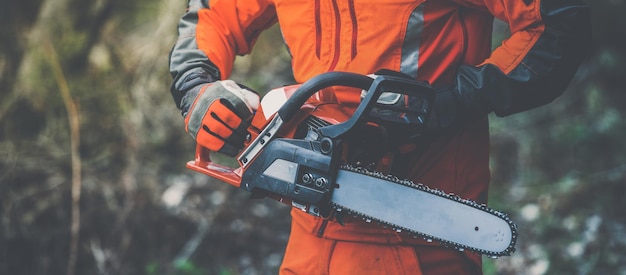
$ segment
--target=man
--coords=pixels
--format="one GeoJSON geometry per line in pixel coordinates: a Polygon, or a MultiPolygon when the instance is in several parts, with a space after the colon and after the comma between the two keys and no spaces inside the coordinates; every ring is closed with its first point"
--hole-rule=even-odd
{"type": "MultiPolygon", "coordinates": [[[[248,54],[260,32],[278,22],[291,56],[294,76],[299,83],[326,71],[344,71],[367,74],[383,69],[393,70],[430,84],[438,90],[428,131],[439,134],[428,149],[419,153],[408,151],[397,157],[395,171],[412,180],[483,203],[487,201],[489,174],[488,113],[493,112],[499,116],[506,116],[546,104],[562,94],[590,47],[589,9],[582,0],[411,0],[213,0],[210,4],[197,0],[191,0],[179,26],[179,39],[172,51],[170,67],[174,81],[171,92],[185,119],[186,129],[199,145],[233,156],[239,151],[245,138],[246,123],[258,104],[258,96],[250,90],[227,79],[230,74],[235,56],[248,54]],[[512,35],[495,49],[491,51],[491,30],[494,17],[508,23],[512,35]]],[[[448,249],[358,221],[347,221],[345,225],[313,217],[299,211],[293,211],[291,234],[281,269],[282,274],[482,274],[480,255],[448,249]]],[[[359,102],[359,94],[337,89],[336,97],[343,105],[359,102]]]]}

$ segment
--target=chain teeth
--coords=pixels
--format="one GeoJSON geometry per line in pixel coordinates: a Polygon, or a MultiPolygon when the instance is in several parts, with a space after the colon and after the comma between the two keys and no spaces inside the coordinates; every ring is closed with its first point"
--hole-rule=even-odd
{"type": "Polygon", "coordinates": [[[359,218],[368,223],[376,222],[384,228],[390,228],[397,232],[408,232],[414,238],[422,238],[429,243],[436,241],[440,243],[445,247],[453,248],[458,251],[472,251],[494,259],[503,256],[509,256],[515,252],[515,245],[517,238],[517,227],[506,213],[489,208],[486,204],[480,204],[474,201],[462,198],[452,193],[447,193],[441,190],[431,188],[423,184],[414,182],[406,179],[401,179],[395,176],[382,173],[378,171],[371,171],[361,167],[357,167],[347,164],[342,164],[339,169],[379,178],[388,181],[432,194],[464,204],[496,216],[506,221],[510,227],[512,234],[511,244],[505,250],[499,252],[484,250],[437,238],[433,236],[415,231],[408,228],[401,227],[358,212],[332,202],[331,205],[335,211],[344,213],[355,218],[359,218]]]}

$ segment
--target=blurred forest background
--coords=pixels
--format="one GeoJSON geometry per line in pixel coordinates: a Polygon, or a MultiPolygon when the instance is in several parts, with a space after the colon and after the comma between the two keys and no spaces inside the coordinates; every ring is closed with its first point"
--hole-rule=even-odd
{"type": "MultiPolygon", "coordinates": [[[[288,208],[270,200],[250,200],[247,193],[186,169],[184,163],[194,157],[194,144],[184,131],[183,121],[169,94],[168,53],[176,38],[176,25],[186,6],[186,1],[163,0],[157,1],[1,0],[0,11],[0,274],[275,274],[280,263],[289,231],[288,208]]],[[[626,274],[626,145],[626,88],[626,3],[622,0],[592,0],[594,48],[565,95],[549,106],[502,119],[491,117],[493,179],[489,205],[509,213],[519,226],[518,251],[511,257],[485,260],[485,274],[626,274]]],[[[261,91],[292,82],[288,56],[275,27],[262,35],[252,55],[237,59],[234,79],[261,91]]],[[[507,35],[506,25],[495,23],[494,46],[507,35]]]]}

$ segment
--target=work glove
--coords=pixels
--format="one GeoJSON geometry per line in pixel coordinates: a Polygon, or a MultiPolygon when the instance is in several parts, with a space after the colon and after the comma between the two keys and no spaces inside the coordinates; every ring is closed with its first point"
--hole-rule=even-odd
{"type": "Polygon", "coordinates": [[[182,99],[181,104],[183,111],[186,132],[200,145],[210,150],[234,157],[241,149],[244,143],[249,137],[247,130],[254,113],[258,108],[260,99],[258,94],[244,86],[238,84],[231,80],[224,80],[201,85],[189,90],[182,99]]]}
{"type": "MultiPolygon", "coordinates": [[[[487,96],[484,92],[480,92],[484,85],[485,79],[480,70],[474,67],[466,66],[461,66],[452,84],[446,87],[437,88],[436,94],[431,115],[426,127],[426,132],[435,135],[440,133],[453,131],[472,121],[485,116],[493,110],[487,99],[497,97],[492,95],[487,96]]],[[[493,90],[490,94],[498,95],[493,90]]],[[[498,92],[505,87],[499,87],[498,92]]]]}
{"type": "MultiPolygon", "coordinates": [[[[404,120],[407,125],[400,130],[411,140],[427,138],[431,139],[444,133],[454,131],[471,121],[488,114],[491,110],[488,105],[476,91],[482,80],[481,75],[477,74],[473,68],[466,66],[462,66],[452,84],[445,87],[433,87],[427,83],[421,83],[425,89],[431,89],[435,91],[434,101],[430,102],[424,97],[411,96],[395,93],[382,93],[377,102],[384,105],[393,105],[397,110],[406,109],[422,112],[426,112],[427,108],[431,108],[427,118],[420,115],[411,119],[406,112],[390,110],[376,110],[375,116],[392,121],[404,120]],[[425,119],[425,125],[421,122],[425,119]]],[[[394,71],[382,70],[373,75],[389,75],[413,79],[407,75],[394,71]]]]}

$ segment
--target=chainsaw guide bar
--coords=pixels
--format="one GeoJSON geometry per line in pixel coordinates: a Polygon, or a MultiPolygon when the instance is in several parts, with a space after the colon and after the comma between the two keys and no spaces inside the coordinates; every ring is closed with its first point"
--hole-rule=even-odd
{"type": "Polygon", "coordinates": [[[511,255],[515,250],[515,245],[517,237],[517,227],[507,214],[490,208],[485,205],[417,183],[390,175],[345,164],[339,168],[339,175],[337,179],[339,186],[335,191],[331,199],[331,204],[335,211],[357,218],[369,223],[374,222],[397,232],[407,232],[414,237],[420,237],[429,242],[437,241],[443,245],[461,251],[467,250],[476,252],[492,258],[511,255]],[[372,187],[382,182],[390,183],[384,187],[372,187]],[[377,179],[372,182],[367,184],[368,178],[377,179]],[[415,213],[429,210],[434,212],[426,213],[415,213]],[[435,231],[426,234],[423,229],[435,231]],[[397,186],[391,189],[392,184],[397,186]],[[416,217],[422,220],[412,219],[416,217]],[[388,205],[383,206],[378,203],[388,205]],[[440,200],[435,198],[444,198],[440,200]]]}

